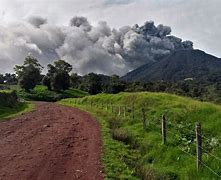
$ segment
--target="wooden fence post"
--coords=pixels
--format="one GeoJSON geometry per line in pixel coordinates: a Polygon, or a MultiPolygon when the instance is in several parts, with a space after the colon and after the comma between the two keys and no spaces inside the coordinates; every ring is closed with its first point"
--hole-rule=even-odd
{"type": "Polygon", "coordinates": [[[127,109],[125,104],[124,109],[124,117],[126,117],[126,111],[127,109]]]}
{"type": "Polygon", "coordinates": [[[135,107],[134,109],[134,104],[133,102],[131,111],[132,115],[132,120],[134,120],[135,114],[134,116],[135,107]]]}
{"type": "Polygon", "coordinates": [[[121,107],[120,105],[118,111],[119,109],[118,113],[118,116],[121,116],[121,107]]]}
{"type": "Polygon", "coordinates": [[[201,125],[198,121],[195,126],[196,134],[196,162],[197,170],[198,172],[201,166],[202,160],[202,136],[201,132],[202,133],[201,129],[201,125]]]}
{"type": "Polygon", "coordinates": [[[146,109],[142,108],[142,112],[143,120],[143,128],[146,132],[147,127],[146,122],[146,117],[145,110],[146,109]]]}
{"type": "Polygon", "coordinates": [[[164,114],[162,117],[162,143],[165,144],[166,144],[166,137],[167,139],[166,132],[166,119],[164,114]]]}

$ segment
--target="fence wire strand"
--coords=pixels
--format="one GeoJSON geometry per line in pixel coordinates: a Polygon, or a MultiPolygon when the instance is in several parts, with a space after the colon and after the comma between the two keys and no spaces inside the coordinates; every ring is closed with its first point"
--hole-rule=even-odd
{"type": "MultiPolygon", "coordinates": [[[[186,151],[185,151],[179,146],[172,142],[171,138],[170,141],[170,143],[174,145],[176,147],[181,151],[186,154],[194,160],[196,159],[196,157],[190,153],[186,151]]],[[[210,167],[203,162],[199,160],[199,161],[201,164],[202,165],[215,175],[220,178],[221,178],[221,176],[217,173],[210,167]]],[[[200,146],[200,147],[204,152],[210,156],[211,156],[220,162],[221,162],[221,158],[218,157],[209,152],[204,148],[200,146]]],[[[182,127],[186,130],[194,134],[196,134],[196,132],[192,130],[188,129],[184,127],[182,127]]],[[[178,135],[176,134],[172,132],[167,129],[167,132],[174,136],[176,136],[178,135]]],[[[121,106],[123,107],[123,105],[115,105],[111,104],[112,108],[118,107],[121,106]]],[[[152,128],[148,127],[150,129],[155,132],[156,132],[161,135],[162,135],[161,133],[152,128]]],[[[199,135],[203,138],[207,140],[208,141],[209,141],[211,140],[206,137],[202,135],[198,134],[199,135]]],[[[157,125],[150,122],[149,121],[149,126],[150,124],[157,127],[157,125]]],[[[174,125],[171,125],[176,128],[177,131],[178,129],[178,127],[174,125]]],[[[181,138],[183,137],[179,135],[178,136],[180,138],[181,138]]],[[[105,107],[105,104],[104,105],[105,107]]],[[[99,108],[99,105],[98,106],[99,108]]],[[[103,105],[102,106],[103,108],[103,105]]]]}

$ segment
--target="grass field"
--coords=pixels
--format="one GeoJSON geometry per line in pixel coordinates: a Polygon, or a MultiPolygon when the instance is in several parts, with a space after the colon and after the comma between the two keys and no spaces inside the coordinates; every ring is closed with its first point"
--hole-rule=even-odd
{"type": "Polygon", "coordinates": [[[76,105],[76,99],[67,99],[60,101],[61,104],[80,107],[80,108],[90,112],[98,119],[102,127],[104,148],[104,164],[106,168],[106,173],[108,178],[119,177],[125,177],[129,179],[141,178],[146,179],[219,179],[221,175],[221,106],[216,105],[209,103],[205,103],[182,97],[161,93],[121,93],[116,95],[101,94],[94,96],[89,96],[79,99],[76,105]],[[198,173],[196,169],[195,146],[195,122],[201,122],[202,126],[203,142],[203,165],[198,173]],[[167,119],[167,141],[166,145],[162,145],[161,134],[161,120],[162,114],[165,114],[167,119]],[[147,119],[147,129],[144,131],[142,119],[142,108],[144,108],[147,119]],[[126,117],[117,115],[119,106],[126,106],[126,117]],[[105,108],[101,109],[102,104],[113,104],[115,113],[112,113],[110,106],[106,112],[105,108]],[[135,107],[134,120],[131,115],[133,102],[135,107]]]}

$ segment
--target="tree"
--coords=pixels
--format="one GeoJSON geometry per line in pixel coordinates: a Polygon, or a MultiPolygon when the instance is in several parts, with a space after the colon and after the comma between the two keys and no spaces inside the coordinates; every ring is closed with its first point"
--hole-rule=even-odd
{"type": "Polygon", "coordinates": [[[119,76],[115,75],[110,76],[112,77],[108,77],[110,78],[108,83],[105,86],[104,92],[106,93],[110,93],[115,94],[121,92],[123,92],[125,89],[125,83],[121,81],[119,76]]]}
{"type": "Polygon", "coordinates": [[[46,76],[43,77],[42,82],[43,85],[48,87],[48,90],[52,90],[51,86],[51,82],[50,77],[46,75],[46,76]]]}
{"type": "Polygon", "coordinates": [[[64,72],[58,72],[54,74],[51,79],[51,85],[55,91],[59,92],[59,91],[68,89],[70,86],[70,77],[68,73],[64,72]]]}
{"type": "Polygon", "coordinates": [[[14,74],[6,73],[4,77],[5,82],[8,84],[17,84],[18,82],[16,75],[17,74],[14,74]]]}
{"type": "Polygon", "coordinates": [[[82,84],[82,89],[88,92],[93,95],[96,94],[97,94],[102,92],[101,81],[101,77],[98,75],[94,73],[89,73],[88,75],[84,76],[84,82],[82,84]]]}
{"type": "Polygon", "coordinates": [[[80,76],[76,73],[72,73],[70,77],[70,83],[71,87],[76,88],[78,88],[80,86],[81,82],[81,76],[80,76]]]}
{"type": "Polygon", "coordinates": [[[0,76],[0,84],[3,84],[5,79],[4,78],[4,77],[1,73],[0,76]]]}
{"type": "Polygon", "coordinates": [[[26,57],[23,65],[21,66],[16,65],[14,69],[17,75],[19,83],[20,86],[27,91],[29,91],[32,89],[40,82],[41,78],[41,72],[43,68],[38,62],[38,60],[33,57],[29,56],[27,57],[26,57]]]}
{"type": "Polygon", "coordinates": [[[63,60],[58,60],[54,62],[54,65],[50,64],[48,66],[48,71],[47,75],[43,78],[43,84],[47,86],[49,90],[53,89],[55,91],[59,92],[59,91],[68,89],[70,86],[70,77],[69,73],[71,72],[72,68],[72,66],[68,63],[63,60]]]}

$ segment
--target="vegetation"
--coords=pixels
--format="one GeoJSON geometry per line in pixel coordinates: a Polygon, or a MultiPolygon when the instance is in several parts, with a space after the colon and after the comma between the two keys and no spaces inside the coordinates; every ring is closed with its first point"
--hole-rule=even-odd
{"type": "Polygon", "coordinates": [[[18,98],[15,91],[0,91],[0,120],[2,120],[6,118],[10,118],[21,114],[25,112],[30,111],[32,108],[33,110],[33,105],[31,103],[23,102],[18,102],[18,98]]]}
{"type": "Polygon", "coordinates": [[[21,66],[16,65],[14,69],[18,77],[19,83],[20,86],[27,91],[29,91],[32,89],[40,82],[41,78],[41,71],[43,67],[38,63],[38,60],[32,57],[28,56],[25,60],[23,65],[21,66]]]}
{"type": "MultiPolygon", "coordinates": [[[[5,75],[1,74],[0,75],[0,84],[5,84],[3,83],[12,84],[17,84],[17,79],[15,74],[6,73],[5,75]]],[[[1,90],[1,85],[0,88],[1,90]]]]}
{"type": "Polygon", "coordinates": [[[0,91],[0,106],[12,107],[14,104],[18,102],[17,100],[18,98],[15,91],[0,91]]]}
{"type": "MultiPolygon", "coordinates": [[[[202,178],[207,179],[218,179],[218,176],[221,176],[221,162],[219,157],[221,157],[220,145],[221,129],[221,106],[216,105],[209,103],[204,103],[183,97],[161,93],[122,93],[115,95],[101,94],[94,96],[88,96],[77,100],[79,107],[90,112],[98,119],[102,126],[104,149],[104,162],[106,169],[107,178],[111,178],[112,174],[124,176],[125,174],[128,179],[133,179],[135,175],[140,178],[145,179],[198,179],[202,178]],[[196,121],[201,122],[203,135],[203,162],[209,167],[214,170],[217,175],[212,172],[203,166],[198,173],[196,170],[195,159],[195,134],[194,130],[196,121]],[[101,105],[105,103],[114,104],[114,111],[118,111],[118,105],[127,105],[126,117],[122,117],[112,114],[110,107],[107,111],[95,108],[98,103],[101,108],[101,105]],[[162,114],[165,114],[168,120],[167,130],[168,138],[166,145],[162,145],[160,132],[161,118],[162,114]],[[141,108],[145,108],[147,120],[147,130],[144,130],[143,126],[141,108]],[[135,102],[135,118],[131,119],[132,105],[135,102]],[[125,171],[121,168],[117,169],[122,166],[126,168],[125,171]],[[111,159],[109,154],[115,155],[111,159]],[[132,173],[125,172],[127,170],[132,173]],[[214,156],[219,158],[214,158],[214,156]]],[[[76,99],[66,99],[61,101],[62,104],[76,106],[76,99]]]]}
{"type": "Polygon", "coordinates": [[[26,100],[44,101],[54,102],[60,100],[64,98],[70,98],[83,97],[89,94],[85,92],[80,90],[71,88],[67,90],[60,92],[51,91],[45,86],[39,85],[34,88],[34,89],[29,92],[27,92],[23,90],[22,89],[18,90],[18,96],[26,100]]]}
{"type": "Polygon", "coordinates": [[[43,78],[43,85],[47,86],[49,90],[53,90],[52,89],[57,92],[59,92],[63,90],[67,90],[70,86],[70,76],[69,74],[72,69],[72,66],[68,63],[63,60],[59,60],[54,62],[54,65],[50,64],[48,66],[48,71],[47,75],[43,78]]]}
{"type": "Polygon", "coordinates": [[[20,98],[27,100],[46,101],[51,101],[53,102],[65,98],[83,97],[89,93],[83,91],[79,89],[75,89],[76,85],[78,82],[73,73],[71,79],[69,74],[72,69],[72,66],[63,60],[58,60],[54,62],[54,65],[50,64],[48,66],[48,72],[45,76],[40,74],[43,67],[38,63],[38,60],[33,57],[27,56],[22,66],[15,66],[14,70],[15,70],[17,77],[13,74],[5,74],[5,76],[0,74],[0,90],[15,90],[20,98]],[[17,82],[19,82],[19,86],[16,86],[17,82]],[[42,80],[42,84],[46,86],[40,85],[42,80]]]}
{"type": "Polygon", "coordinates": [[[32,103],[28,102],[19,102],[21,103],[17,103],[12,107],[0,106],[0,121],[2,121],[6,119],[15,117],[27,112],[28,112],[34,109],[34,105],[32,103]]]}
{"type": "MultiPolygon", "coordinates": [[[[140,92],[144,91],[157,92],[162,92],[191,97],[203,101],[211,101],[217,103],[221,103],[221,85],[219,75],[206,73],[209,76],[198,76],[201,78],[186,78],[183,80],[172,81],[172,79],[167,81],[160,81],[146,82],[141,80],[129,82],[123,81],[125,77],[120,78],[120,77],[116,75],[108,76],[100,74],[91,73],[81,76],[75,73],[70,74],[72,67],[71,65],[63,60],[58,60],[51,64],[48,65],[48,73],[45,75],[40,75],[42,67],[35,58],[27,57],[23,66],[16,66],[15,69],[17,77],[13,74],[0,75],[0,89],[4,90],[6,86],[5,85],[13,85],[19,82],[21,88],[28,92],[19,91],[21,92],[17,93],[26,99],[33,100],[38,100],[55,101],[64,97],[74,97],[67,95],[66,91],[70,88],[69,92],[73,90],[72,88],[87,92],[93,95],[101,93],[107,93],[116,94],[120,92],[140,92]],[[39,94],[37,90],[33,90],[36,85],[40,85],[42,84],[48,87],[48,91],[44,90],[43,94],[41,89],[39,94]],[[5,84],[1,85],[1,83],[5,84]]],[[[139,69],[132,72],[139,75],[139,69]]],[[[213,62],[213,67],[217,66],[213,62]]],[[[149,67],[147,64],[143,67],[149,67]]],[[[209,56],[209,59],[214,58],[209,56]]],[[[142,70],[146,68],[141,68],[142,70]]]]}

